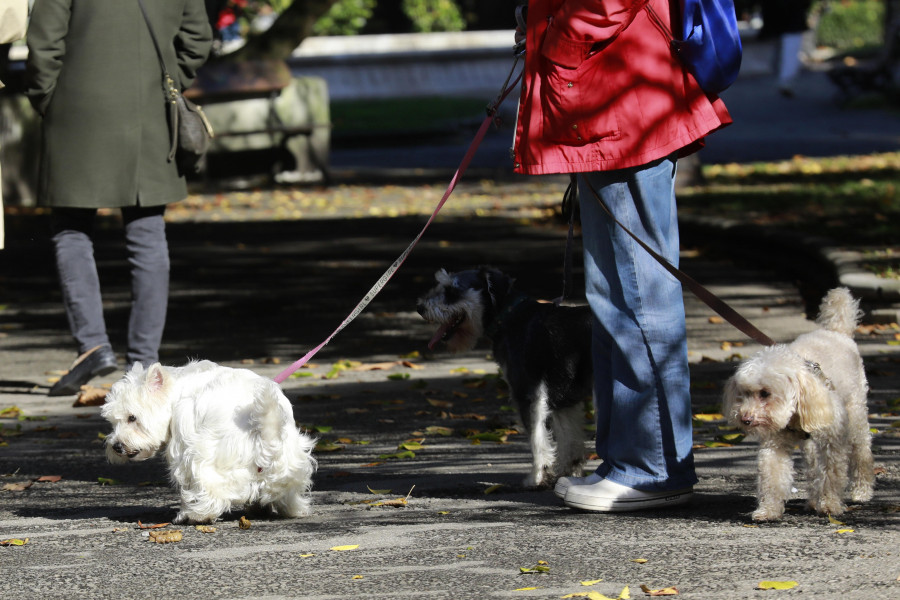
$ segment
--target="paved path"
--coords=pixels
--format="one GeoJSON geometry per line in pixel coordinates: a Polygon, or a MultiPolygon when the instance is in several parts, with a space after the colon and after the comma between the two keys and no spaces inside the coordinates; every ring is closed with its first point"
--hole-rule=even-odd
{"type": "MultiPolygon", "coordinates": [[[[295,405],[297,419],[342,449],[320,453],[311,517],[279,521],[250,513],[251,529],[238,529],[236,512],[219,523],[215,534],[184,528],[184,541],[167,545],[150,544],[136,524],[168,522],[177,503],[159,461],[119,468],[106,464],[99,435],[109,429],[96,408],[73,408],[69,398],[47,398],[45,389],[73,357],[42,223],[15,220],[0,262],[0,410],[17,405],[25,419],[0,419],[0,541],[29,538],[25,546],[0,547],[4,593],[19,598],[468,598],[557,598],[574,593],[643,596],[640,586],[677,588],[683,598],[761,598],[800,593],[814,598],[893,599],[900,594],[898,548],[900,516],[900,440],[896,429],[900,354],[891,330],[858,336],[867,367],[878,481],[874,501],[854,507],[837,525],[803,510],[803,479],[782,523],[755,526],[748,517],[754,505],[755,444],[707,448],[721,433],[720,422],[698,422],[695,433],[699,482],[693,504],[678,510],[607,516],[567,510],[551,493],[521,488],[530,457],[523,434],[510,435],[507,443],[472,443],[463,433],[516,426],[485,348],[457,356],[424,350],[432,331],[414,312],[414,298],[429,287],[434,270],[490,263],[516,276],[522,288],[540,297],[558,296],[563,228],[535,217],[542,211],[498,211],[489,206],[449,213],[436,224],[397,275],[364,314],[318,355],[308,377],[291,379],[283,386],[295,405]],[[334,379],[323,378],[341,359],[372,365],[416,353],[414,369],[397,365],[387,370],[344,370],[334,379]],[[382,459],[407,439],[426,438],[413,459],[382,459]],[[793,591],[767,592],[755,590],[763,580],[797,581],[793,591]],[[364,501],[409,497],[406,508],[374,507],[364,501]],[[548,563],[548,574],[521,574],[540,561],[548,563]],[[449,438],[426,433],[435,424],[454,430],[449,438]],[[59,481],[34,481],[43,476],[60,476],[59,481]]],[[[272,376],[326,337],[422,225],[421,216],[350,218],[326,205],[305,207],[299,220],[272,220],[285,209],[283,197],[263,199],[245,214],[227,206],[227,195],[212,210],[181,214],[170,226],[173,268],[172,299],[163,355],[170,364],[198,356],[272,376]]],[[[683,267],[777,340],[788,340],[811,327],[794,280],[729,262],[727,250],[685,252],[683,267]]],[[[730,358],[755,351],[731,326],[710,322],[711,312],[688,295],[687,302],[695,413],[712,413],[734,364],[730,358]]],[[[130,294],[115,227],[97,244],[113,341],[120,351],[130,294]]],[[[361,203],[391,212],[401,196],[421,189],[382,185],[368,188],[361,203]]],[[[743,129],[747,154],[770,140],[743,129]]],[[[411,166],[429,151],[406,150],[402,157],[411,166]]],[[[895,131],[895,116],[883,116],[883,131],[895,131]]],[[[508,184],[500,179],[492,193],[501,199],[508,184]]],[[[535,187],[536,204],[551,191],[535,187]]],[[[790,138],[779,146],[790,156],[790,138]]]]}
{"type": "MultiPolygon", "coordinates": [[[[511,435],[507,444],[473,444],[462,433],[467,430],[487,431],[516,425],[484,348],[458,357],[424,350],[432,330],[414,313],[414,298],[430,286],[433,270],[489,262],[517,276],[523,288],[545,298],[557,295],[562,229],[557,224],[522,224],[514,219],[457,215],[439,222],[384,292],[362,316],[317,356],[310,377],[291,379],[284,386],[303,424],[333,429],[319,435],[343,448],[320,454],[312,517],[278,521],[251,514],[252,529],[238,529],[236,512],[209,535],[186,527],[183,542],[161,546],[146,541],[136,524],[169,521],[177,502],[159,462],[117,468],[106,464],[99,435],[108,429],[97,408],[72,408],[70,399],[45,397],[46,385],[72,357],[44,240],[18,240],[0,261],[7,288],[0,345],[0,407],[19,406],[27,420],[0,420],[7,446],[0,447],[2,484],[25,484],[45,475],[61,475],[60,482],[36,482],[24,491],[0,491],[0,540],[29,538],[27,546],[0,548],[5,591],[23,598],[120,598],[344,598],[349,596],[399,598],[557,598],[570,593],[594,591],[616,598],[626,585],[637,598],[642,584],[654,589],[676,586],[687,598],[770,597],[754,588],[763,580],[797,580],[801,592],[823,598],[895,598],[898,591],[897,529],[900,506],[900,445],[890,426],[896,417],[881,416],[898,396],[897,350],[888,334],[860,337],[870,377],[877,466],[881,468],[875,500],[848,513],[841,527],[804,511],[800,491],[781,524],[752,525],[755,444],[696,450],[700,482],[694,504],[676,511],[612,516],[583,514],[566,509],[552,494],[520,488],[530,458],[524,435],[511,435]],[[322,378],[341,358],[371,365],[415,352],[417,369],[395,366],[385,371],[344,371],[334,379],[322,378]],[[406,440],[423,436],[425,448],[413,460],[380,459],[406,440]],[[372,507],[362,501],[408,496],[407,508],[372,507]],[[550,573],[528,576],[519,570],[547,560],[550,573]],[[423,434],[430,425],[452,428],[450,438],[423,434]],[[118,485],[99,486],[99,477],[117,480],[118,485]],[[359,545],[352,551],[330,550],[343,545],[359,545]],[[376,497],[368,489],[391,491],[376,497]]],[[[181,223],[172,224],[173,296],[164,352],[167,362],[202,357],[272,375],[326,336],[419,227],[420,218],[311,220],[233,224],[181,223]]],[[[786,340],[809,328],[796,287],[767,273],[740,269],[717,256],[686,254],[683,267],[777,339],[786,340]]],[[[695,413],[714,412],[733,355],[753,352],[730,326],[710,322],[710,310],[687,297],[695,413]]],[[[129,295],[113,233],[98,248],[117,348],[129,295]]],[[[696,443],[713,442],[721,432],[716,422],[697,424],[696,443]]]]}

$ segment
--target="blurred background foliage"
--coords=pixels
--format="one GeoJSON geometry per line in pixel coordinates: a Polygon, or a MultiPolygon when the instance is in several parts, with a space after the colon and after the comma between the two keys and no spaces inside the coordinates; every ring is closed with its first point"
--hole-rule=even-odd
{"type": "MultiPolygon", "coordinates": [[[[523,0],[495,0],[488,2],[481,0],[338,0],[314,25],[313,34],[322,36],[422,32],[445,32],[470,30],[514,29],[514,9],[523,0]]],[[[810,24],[816,31],[816,43],[843,52],[876,47],[883,43],[887,0],[814,0],[811,5],[810,24]]],[[[218,34],[225,40],[234,39],[263,31],[293,3],[308,0],[208,0],[209,9],[218,34]]],[[[735,0],[735,7],[740,18],[750,21],[759,16],[758,0],[735,0]]]]}

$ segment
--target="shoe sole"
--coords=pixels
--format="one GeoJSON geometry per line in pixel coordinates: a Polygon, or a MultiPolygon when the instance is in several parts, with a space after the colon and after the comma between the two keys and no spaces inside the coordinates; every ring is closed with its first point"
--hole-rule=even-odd
{"type": "Polygon", "coordinates": [[[683,492],[670,495],[651,498],[619,499],[605,502],[594,498],[586,498],[579,500],[577,496],[573,498],[566,497],[564,501],[567,507],[593,512],[627,512],[660,508],[666,508],[678,506],[685,504],[691,500],[694,492],[683,492]]]}
{"type": "Polygon", "coordinates": [[[559,499],[564,499],[568,490],[572,486],[561,486],[557,483],[554,487],[554,493],[559,499]]]}

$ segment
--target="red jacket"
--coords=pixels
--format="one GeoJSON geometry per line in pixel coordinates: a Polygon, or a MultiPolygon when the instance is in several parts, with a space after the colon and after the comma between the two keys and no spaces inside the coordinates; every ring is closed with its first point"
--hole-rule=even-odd
{"type": "MultiPolygon", "coordinates": [[[[536,174],[602,171],[643,165],[676,152],[686,154],[700,147],[696,143],[709,133],[732,121],[723,103],[717,96],[707,96],[670,50],[668,39],[644,8],[648,0],[531,0],[528,8],[526,54],[514,152],[515,172],[536,174]]],[[[657,15],[669,25],[669,0],[649,0],[657,15]]]]}

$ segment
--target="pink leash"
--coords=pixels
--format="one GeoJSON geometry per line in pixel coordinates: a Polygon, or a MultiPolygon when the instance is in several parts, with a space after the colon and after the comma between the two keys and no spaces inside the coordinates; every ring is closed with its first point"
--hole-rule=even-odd
{"type": "MultiPolygon", "coordinates": [[[[494,119],[499,106],[517,84],[521,77],[521,73],[507,88],[505,83],[504,88],[497,100],[488,108],[488,115],[481,125],[451,180],[449,185],[427,222],[411,243],[391,265],[338,327],[321,343],[280,373],[274,378],[274,382],[281,383],[304,365],[362,312],[399,269],[422,237],[454,190],[459,180],[468,167],[487,131],[494,119]]],[[[510,76],[515,68],[515,61],[510,76]]]]}

